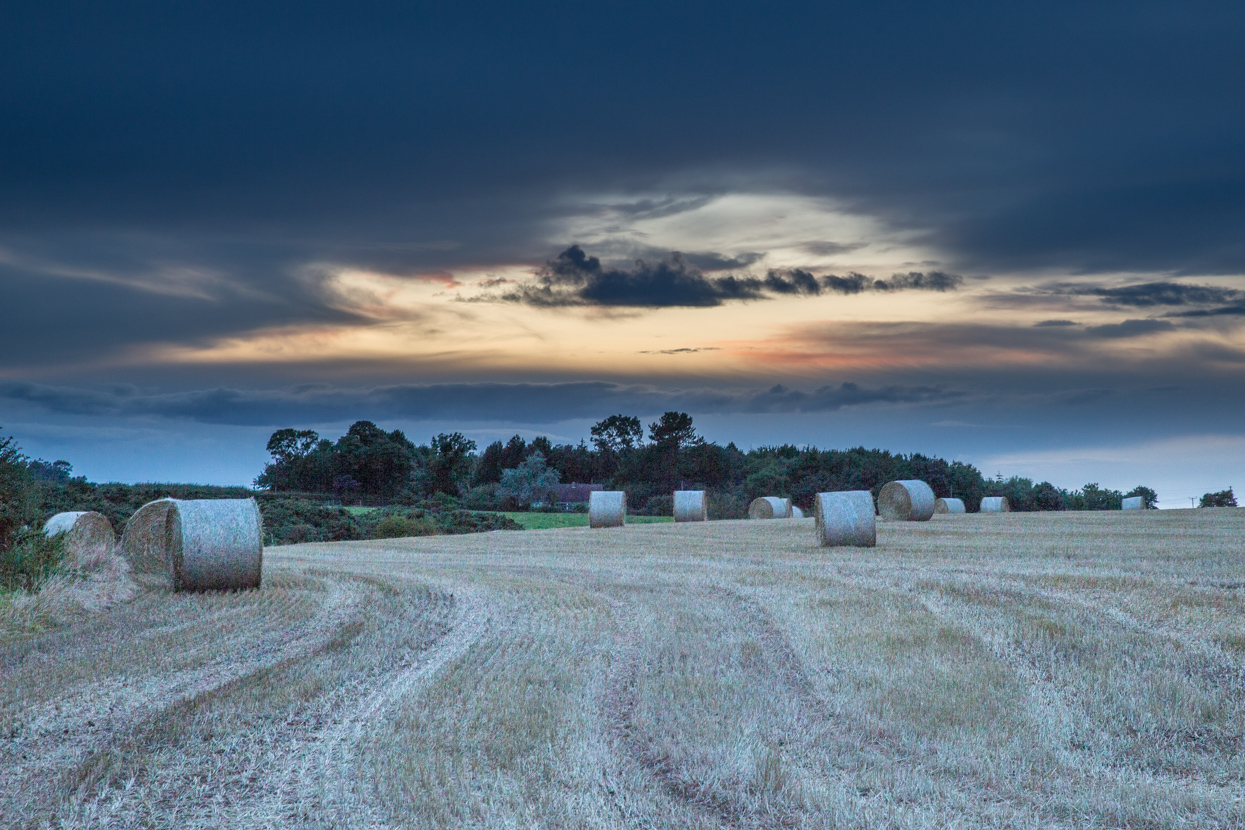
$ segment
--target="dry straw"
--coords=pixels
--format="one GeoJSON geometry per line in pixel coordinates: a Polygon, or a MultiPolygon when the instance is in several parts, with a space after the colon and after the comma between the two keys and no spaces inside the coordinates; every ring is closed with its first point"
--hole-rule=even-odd
{"type": "Polygon", "coordinates": [[[707,521],[707,510],[705,494],[703,490],[680,490],[673,493],[673,514],[675,522],[707,521]]]}
{"type": "Polygon", "coordinates": [[[980,512],[985,513],[1003,513],[1010,512],[1010,506],[1007,497],[997,496],[991,497],[983,497],[980,507],[980,512]]]}
{"type": "Polygon", "coordinates": [[[876,518],[872,496],[869,490],[817,493],[815,505],[816,530],[818,542],[821,546],[841,546],[874,547],[876,543],[876,518]]]}
{"type": "Polygon", "coordinates": [[[64,534],[66,560],[74,566],[89,566],[100,562],[110,555],[116,543],[115,533],[109,520],[99,512],[79,511],[56,514],[45,523],[44,532],[48,537],[60,533],[64,534]]]}
{"type": "Polygon", "coordinates": [[[1144,501],[1141,496],[1123,498],[1121,509],[1124,510],[1140,510],[1144,509],[1144,501]]]}
{"type": "Polygon", "coordinates": [[[592,491],[589,496],[589,523],[591,528],[614,527],[623,526],[625,521],[626,507],[626,495],[624,491],[592,491]]]}
{"type": "Polygon", "coordinates": [[[791,518],[792,513],[790,499],[775,497],[761,497],[756,499],[750,504],[748,512],[749,519],[772,519],[791,518]]]}
{"type": "Polygon", "coordinates": [[[963,501],[957,498],[938,498],[935,502],[934,510],[935,514],[962,514],[967,512],[963,501]]]}
{"type": "Polygon", "coordinates": [[[188,500],[162,499],[145,505],[128,520],[122,539],[122,547],[137,580],[181,590],[244,589],[259,587],[262,573],[262,521],[254,499],[188,500]]]}
{"type": "Polygon", "coordinates": [[[162,499],[147,503],[133,514],[127,522],[122,534],[121,546],[123,555],[129,563],[132,575],[137,582],[153,587],[173,588],[173,578],[168,550],[167,516],[172,506],[172,499],[162,499]]]}
{"type": "Polygon", "coordinates": [[[806,518],[805,517],[803,510],[799,507],[793,504],[792,503],[791,510],[791,518],[798,519],[806,518]]]}
{"type": "Polygon", "coordinates": [[[929,485],[921,480],[901,480],[887,483],[882,489],[878,498],[878,511],[884,519],[907,521],[927,521],[933,516],[935,508],[935,496],[929,485]]]}

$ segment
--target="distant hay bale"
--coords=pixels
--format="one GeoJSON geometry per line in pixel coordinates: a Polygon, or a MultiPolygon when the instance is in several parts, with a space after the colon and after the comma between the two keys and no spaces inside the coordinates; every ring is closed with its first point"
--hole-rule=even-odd
{"type": "Polygon", "coordinates": [[[761,497],[756,499],[750,504],[748,512],[749,519],[772,519],[791,518],[792,514],[790,499],[775,497],[761,497]]]}
{"type": "Polygon", "coordinates": [[[938,498],[935,502],[934,510],[935,514],[962,514],[966,512],[964,503],[961,499],[955,498],[938,498]]]}
{"type": "Polygon", "coordinates": [[[704,490],[680,490],[674,492],[673,501],[674,522],[707,521],[707,510],[705,494],[704,490]]]}
{"type": "Polygon", "coordinates": [[[887,483],[882,489],[878,498],[878,512],[884,519],[906,521],[927,521],[933,516],[935,508],[935,496],[929,485],[921,480],[901,480],[887,483]]]}
{"type": "Polygon", "coordinates": [[[815,505],[816,531],[819,546],[841,546],[874,547],[876,543],[876,518],[872,496],[869,490],[817,493],[815,505]]]}
{"type": "Polygon", "coordinates": [[[625,522],[626,504],[626,495],[624,491],[594,491],[589,494],[589,524],[591,528],[616,527],[623,526],[625,522]]]}
{"type": "Polygon", "coordinates": [[[791,507],[791,518],[797,519],[801,519],[805,517],[803,510],[797,506],[793,504],[791,507]]]}
{"type": "Polygon", "coordinates": [[[987,513],[1003,513],[1010,512],[1010,506],[1006,497],[998,496],[992,497],[983,497],[980,507],[980,512],[987,513]]]}
{"type": "Polygon", "coordinates": [[[64,538],[66,559],[72,564],[80,566],[89,566],[100,562],[110,554],[116,543],[115,533],[109,520],[100,513],[91,511],[57,513],[45,523],[44,532],[49,537],[61,533],[65,534],[64,538]]]}
{"type": "Polygon", "coordinates": [[[1141,510],[1145,509],[1145,506],[1143,497],[1137,496],[1123,499],[1121,507],[1122,510],[1141,510]]]}
{"type": "Polygon", "coordinates": [[[163,499],[145,505],[127,522],[122,541],[123,551],[137,579],[149,583],[153,582],[179,590],[234,590],[260,587],[262,572],[262,521],[254,499],[185,500],[163,499]]]}

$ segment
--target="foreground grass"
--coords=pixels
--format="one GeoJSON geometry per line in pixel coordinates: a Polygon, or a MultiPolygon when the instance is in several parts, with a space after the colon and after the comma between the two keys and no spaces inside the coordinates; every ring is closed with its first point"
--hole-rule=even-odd
{"type": "Polygon", "coordinates": [[[343,826],[386,823],[409,827],[1226,828],[1245,827],[1245,509],[1151,513],[940,516],[928,523],[882,524],[876,549],[818,549],[810,521],[716,522],[290,546],[265,555],[265,588],[244,594],[147,596],[93,623],[5,646],[0,659],[0,785],[0,826],[343,826]]]}

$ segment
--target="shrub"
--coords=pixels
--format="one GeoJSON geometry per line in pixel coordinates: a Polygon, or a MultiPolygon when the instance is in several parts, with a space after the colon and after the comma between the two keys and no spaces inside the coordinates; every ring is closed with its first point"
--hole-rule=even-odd
{"type": "Polygon", "coordinates": [[[7,551],[15,542],[15,537],[21,527],[34,521],[39,499],[38,488],[27,466],[25,457],[21,454],[12,438],[0,438],[0,552],[7,551]]]}
{"type": "Polygon", "coordinates": [[[269,544],[291,544],[305,542],[349,541],[366,538],[359,523],[348,511],[341,507],[324,505],[310,500],[282,498],[263,495],[257,499],[264,522],[265,542],[269,544]]]}
{"type": "Polygon", "coordinates": [[[470,489],[463,499],[464,506],[471,510],[495,511],[502,509],[502,501],[498,494],[496,484],[483,484],[470,489]]]}
{"type": "Polygon", "coordinates": [[[388,515],[379,520],[372,529],[371,538],[382,539],[436,535],[437,531],[436,525],[426,517],[414,517],[399,515],[388,515]]]}
{"type": "Polygon", "coordinates": [[[26,529],[15,534],[9,547],[0,553],[0,589],[36,591],[60,566],[64,553],[64,533],[49,538],[40,530],[26,529]]]}

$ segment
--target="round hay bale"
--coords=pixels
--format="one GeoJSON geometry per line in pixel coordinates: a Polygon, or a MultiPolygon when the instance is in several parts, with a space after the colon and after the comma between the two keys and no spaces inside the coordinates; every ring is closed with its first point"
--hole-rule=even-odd
{"type": "Polygon", "coordinates": [[[797,519],[801,519],[805,517],[803,510],[797,506],[793,504],[791,507],[791,518],[797,519]]]}
{"type": "Polygon", "coordinates": [[[100,513],[91,511],[57,513],[45,523],[44,534],[50,537],[60,533],[65,533],[65,553],[70,560],[77,564],[86,564],[97,562],[111,552],[116,543],[115,533],[109,520],[100,513]]]}
{"type": "Polygon", "coordinates": [[[690,491],[686,490],[674,491],[673,502],[673,514],[675,522],[707,521],[707,510],[705,494],[703,490],[690,491]]]}
{"type": "Polygon", "coordinates": [[[1141,496],[1123,498],[1121,509],[1124,510],[1141,510],[1145,509],[1144,500],[1141,496]]]}
{"type": "Polygon", "coordinates": [[[878,512],[884,519],[906,521],[926,521],[933,517],[935,506],[935,496],[929,485],[921,480],[901,480],[887,483],[880,492],[878,499],[878,512]]]}
{"type": "Polygon", "coordinates": [[[260,587],[262,571],[262,521],[255,499],[219,499],[215,500],[173,500],[167,517],[168,545],[174,585],[177,590],[236,590],[260,587]]]}
{"type": "Polygon", "coordinates": [[[262,522],[254,499],[192,500],[161,499],[146,504],[128,520],[122,536],[122,551],[137,579],[145,584],[178,590],[241,589],[258,587],[261,579],[262,559],[262,522]]]}
{"type": "Polygon", "coordinates": [[[168,545],[167,519],[173,500],[168,498],[149,502],[134,513],[127,522],[123,531],[121,542],[122,554],[127,561],[136,580],[146,584],[169,588],[174,587],[168,545]]]}
{"type": "Polygon", "coordinates": [[[815,504],[816,532],[819,546],[841,546],[874,547],[876,543],[876,519],[872,495],[869,490],[817,493],[815,504]]]}
{"type": "Polygon", "coordinates": [[[778,519],[791,517],[791,503],[789,499],[778,497],[761,497],[756,499],[750,504],[748,512],[749,519],[778,519]]]}
{"type": "Polygon", "coordinates": [[[589,524],[591,528],[616,527],[624,525],[626,510],[626,495],[624,491],[594,491],[589,494],[589,524]]]}
{"type": "Polygon", "coordinates": [[[1010,512],[1010,506],[1006,497],[997,496],[991,497],[983,497],[980,507],[980,512],[985,513],[1003,513],[1010,512]]]}
{"type": "Polygon", "coordinates": [[[934,509],[935,514],[962,514],[967,512],[963,501],[957,498],[936,498],[934,509]]]}

